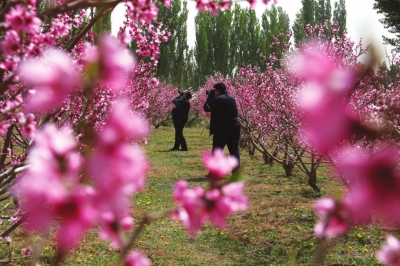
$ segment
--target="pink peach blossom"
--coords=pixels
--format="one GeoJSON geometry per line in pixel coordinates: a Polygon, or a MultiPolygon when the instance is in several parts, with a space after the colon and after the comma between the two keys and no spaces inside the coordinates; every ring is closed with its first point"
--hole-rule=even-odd
{"type": "Polygon", "coordinates": [[[135,250],[135,251],[130,252],[125,259],[123,266],[149,266],[151,265],[151,261],[145,256],[140,252],[135,250]]]}
{"type": "Polygon", "coordinates": [[[390,265],[399,266],[400,264],[400,242],[396,237],[392,236],[387,236],[386,239],[386,243],[381,249],[376,252],[376,256],[378,260],[386,265],[390,265]]]}
{"type": "Polygon", "coordinates": [[[46,124],[37,134],[34,140],[35,144],[32,148],[29,155],[29,168],[20,178],[14,191],[21,199],[21,209],[24,214],[26,229],[44,231],[53,221],[58,220],[60,225],[57,237],[58,246],[61,250],[66,251],[76,245],[85,230],[91,226],[96,219],[96,211],[93,207],[93,201],[95,193],[93,189],[78,183],[77,175],[82,163],[81,158],[74,150],[76,144],[70,128],[64,127],[59,130],[52,124],[46,124]]]}
{"type": "Polygon", "coordinates": [[[35,120],[35,115],[30,113],[26,115],[25,119],[26,121],[21,126],[21,131],[23,138],[33,138],[33,137],[37,130],[37,123],[35,120]]]}
{"type": "Polygon", "coordinates": [[[25,256],[29,256],[31,255],[33,251],[32,247],[29,246],[26,248],[21,249],[21,254],[25,256]]]}
{"type": "Polygon", "coordinates": [[[24,31],[30,33],[38,33],[40,28],[41,22],[41,20],[36,16],[35,12],[32,11],[23,6],[16,6],[11,8],[10,12],[8,12],[5,16],[5,21],[6,26],[11,28],[16,31],[24,31]]]}
{"type": "Polygon", "coordinates": [[[74,64],[68,55],[64,52],[60,50],[49,50],[43,58],[30,58],[20,64],[17,71],[20,76],[22,81],[25,82],[30,92],[26,100],[25,108],[27,111],[34,112],[51,109],[60,106],[65,98],[76,89],[79,82],[79,77],[77,72],[75,71],[74,64]]]}
{"type": "Polygon", "coordinates": [[[127,100],[121,100],[116,101],[111,110],[107,125],[100,134],[100,140],[103,145],[111,145],[117,143],[117,142],[132,141],[132,140],[137,141],[147,136],[149,132],[149,126],[147,122],[142,118],[138,114],[132,113],[131,109],[127,100]]]}
{"type": "Polygon", "coordinates": [[[76,148],[77,144],[75,139],[73,136],[73,132],[70,127],[66,127],[58,128],[53,124],[45,124],[40,131],[40,134],[37,134],[34,139],[37,146],[45,148],[49,150],[57,156],[64,157],[76,148]]]}
{"type": "Polygon", "coordinates": [[[325,153],[335,145],[352,136],[354,128],[353,125],[357,123],[346,105],[346,97],[355,81],[355,76],[352,71],[341,68],[329,55],[317,50],[306,51],[306,49],[297,58],[291,66],[290,70],[305,81],[304,89],[300,92],[298,103],[301,109],[304,113],[303,129],[299,132],[308,140],[309,144],[315,148],[320,152],[325,153]]]}
{"type": "Polygon", "coordinates": [[[200,187],[196,187],[192,189],[188,188],[188,184],[185,180],[181,180],[176,183],[174,190],[174,200],[178,206],[178,210],[171,216],[175,219],[179,219],[186,228],[191,235],[195,235],[197,231],[201,228],[204,223],[206,219],[205,207],[205,203],[202,198],[204,194],[204,190],[200,187]]]}
{"type": "Polygon", "coordinates": [[[5,54],[9,54],[18,52],[20,51],[22,47],[20,41],[21,41],[17,31],[12,30],[8,30],[10,31],[7,31],[3,41],[1,42],[1,46],[5,54]]]}
{"type": "Polygon", "coordinates": [[[100,40],[99,46],[88,49],[86,54],[85,61],[90,64],[98,64],[99,70],[98,77],[107,84],[114,90],[120,90],[126,87],[129,75],[133,73],[136,63],[136,61],[130,51],[121,45],[118,39],[115,37],[107,35],[103,35],[100,40]]]}
{"type": "Polygon", "coordinates": [[[121,219],[115,214],[110,211],[105,211],[101,216],[101,222],[100,220],[101,228],[99,234],[100,238],[104,240],[109,240],[111,247],[116,248],[121,248],[122,242],[121,235],[122,231],[127,231],[131,229],[133,225],[133,218],[129,216],[126,216],[121,219]]]}
{"type": "Polygon", "coordinates": [[[222,149],[216,148],[212,153],[206,150],[203,154],[203,161],[207,170],[208,170],[211,176],[217,178],[221,178],[228,174],[232,172],[233,169],[237,166],[238,166],[238,161],[236,157],[230,156],[228,157],[224,156],[224,153],[222,149]]]}
{"type": "Polygon", "coordinates": [[[247,197],[243,193],[244,182],[237,182],[226,184],[219,189],[217,188],[205,191],[200,187],[188,188],[188,183],[182,179],[176,183],[174,190],[174,200],[178,205],[178,210],[171,216],[175,219],[179,219],[189,232],[190,234],[195,235],[198,230],[202,227],[208,216],[210,221],[222,229],[226,227],[225,219],[229,215],[235,212],[247,209],[248,205],[247,197]]]}
{"type": "Polygon", "coordinates": [[[105,195],[114,195],[120,193],[127,195],[134,193],[140,190],[144,187],[146,175],[149,165],[145,155],[139,147],[127,144],[119,144],[111,150],[100,150],[89,160],[88,169],[89,174],[93,179],[97,188],[105,195]]]}
{"type": "Polygon", "coordinates": [[[315,234],[319,237],[325,238],[326,237],[330,238],[337,235],[341,235],[346,233],[354,223],[352,216],[352,210],[348,201],[346,198],[341,201],[337,201],[330,197],[326,197],[317,200],[314,204],[315,210],[321,220],[315,225],[314,230],[315,234]]]}
{"type": "Polygon", "coordinates": [[[214,224],[223,229],[226,227],[225,219],[229,215],[235,212],[239,211],[246,210],[248,206],[248,202],[247,197],[243,194],[244,182],[235,182],[222,186],[221,190],[215,189],[205,192],[205,199],[214,202],[207,209],[211,220],[214,224]]]}
{"type": "Polygon", "coordinates": [[[369,222],[372,213],[378,213],[384,218],[383,223],[400,222],[400,200],[398,195],[400,195],[400,173],[398,169],[399,155],[399,149],[394,146],[387,146],[376,152],[372,152],[360,149],[351,148],[343,149],[340,156],[335,159],[339,173],[340,173],[349,189],[348,197],[352,203],[356,217],[362,222],[369,222]]]}
{"type": "Polygon", "coordinates": [[[54,202],[53,214],[56,219],[61,218],[61,221],[57,236],[57,242],[58,248],[64,251],[68,251],[76,245],[82,237],[83,233],[93,225],[97,219],[98,214],[93,201],[95,192],[91,187],[77,186],[70,191],[68,196],[64,198],[62,202],[54,202]]]}

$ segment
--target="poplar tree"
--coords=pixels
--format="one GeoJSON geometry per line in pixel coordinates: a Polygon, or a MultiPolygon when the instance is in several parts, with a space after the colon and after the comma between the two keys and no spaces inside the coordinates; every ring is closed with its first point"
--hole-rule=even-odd
{"type": "Polygon", "coordinates": [[[162,43],[160,46],[160,56],[158,60],[159,62],[157,68],[157,77],[166,82],[172,85],[177,86],[181,89],[183,89],[185,81],[184,79],[186,70],[186,56],[189,48],[187,44],[187,28],[186,23],[188,15],[187,5],[187,1],[173,1],[169,9],[162,4],[158,4],[159,12],[158,21],[163,23],[167,27],[171,34],[167,43],[162,43]]]}
{"type": "Polygon", "coordinates": [[[245,47],[246,47],[242,64],[247,65],[258,66],[265,60],[261,60],[260,51],[261,46],[260,43],[260,37],[261,29],[259,21],[256,15],[255,9],[247,8],[245,10],[246,14],[247,12],[246,30],[244,33],[244,41],[246,41],[245,47]]]}
{"type": "Polygon", "coordinates": [[[346,24],[346,20],[347,14],[345,4],[345,0],[339,0],[339,2],[335,2],[333,14],[333,23],[339,25],[339,29],[337,34],[340,35],[338,36],[345,34],[343,33],[347,31],[346,24]]]}
{"type": "MultiPolygon", "coordinates": [[[[314,26],[317,24],[324,24],[326,21],[328,24],[337,23],[339,26],[339,30],[338,35],[342,35],[346,30],[346,18],[347,14],[345,6],[345,0],[339,0],[339,2],[335,2],[333,14],[333,19],[332,16],[332,9],[330,0],[302,0],[302,8],[296,15],[292,28],[295,46],[298,47],[305,39],[304,29],[306,25],[314,26]]],[[[328,38],[330,32],[326,30],[325,34],[328,38]]]]}
{"type": "Polygon", "coordinates": [[[325,20],[329,21],[327,22],[329,23],[331,22],[332,16],[332,11],[331,4],[330,0],[326,0],[325,5],[325,20]]]}
{"type": "Polygon", "coordinates": [[[316,24],[322,24],[324,23],[326,19],[325,14],[326,16],[325,11],[326,6],[325,4],[325,0],[318,0],[318,4],[316,6],[317,8],[315,10],[315,20],[316,24]]]}
{"type": "MultiPolygon", "coordinates": [[[[262,15],[261,22],[261,27],[262,27],[260,36],[261,44],[261,48],[262,54],[267,56],[273,52],[277,58],[280,59],[282,58],[283,45],[287,43],[289,38],[286,34],[289,32],[289,28],[290,22],[288,14],[280,7],[277,7],[273,4],[270,9],[267,8],[262,15]],[[280,44],[271,46],[274,40],[274,36],[278,39],[280,44]]],[[[260,64],[260,67],[263,71],[265,68],[265,64],[260,64]]],[[[279,67],[279,59],[274,66],[279,67]]]]}
{"type": "Polygon", "coordinates": [[[213,33],[211,37],[212,43],[211,41],[213,51],[214,63],[214,71],[222,73],[225,76],[231,74],[229,65],[230,36],[230,30],[232,22],[232,12],[228,10],[224,11],[219,11],[217,17],[213,20],[214,22],[213,33]]]}
{"type": "Polygon", "coordinates": [[[208,60],[210,52],[209,47],[210,47],[207,32],[208,26],[209,28],[210,22],[207,16],[207,12],[202,13],[198,13],[195,19],[195,32],[196,38],[194,52],[194,56],[197,66],[197,85],[203,84],[206,77],[212,73],[208,64],[208,60]]]}
{"type": "Polygon", "coordinates": [[[400,1],[396,0],[376,0],[373,7],[379,14],[383,14],[384,18],[379,20],[389,32],[395,34],[395,38],[390,38],[382,35],[385,44],[389,44],[397,48],[397,50],[400,50],[400,17],[399,13],[400,7],[400,1]]]}
{"type": "Polygon", "coordinates": [[[260,57],[261,43],[260,39],[261,29],[259,21],[254,10],[249,8],[242,9],[239,5],[235,5],[233,12],[233,20],[230,32],[231,37],[230,48],[231,52],[230,57],[230,61],[232,65],[232,76],[234,76],[238,67],[245,66],[250,64],[256,66],[260,64],[260,57]]]}
{"type": "MultiPolygon", "coordinates": [[[[315,7],[318,7],[317,3],[313,0],[302,0],[302,6],[301,10],[297,13],[296,12],[296,17],[294,21],[293,27],[292,27],[295,46],[298,47],[300,43],[304,41],[305,39],[304,29],[306,25],[315,25],[315,20],[316,22],[315,15],[315,7]]],[[[318,10],[317,13],[319,13],[318,10]]]]}
{"type": "Polygon", "coordinates": [[[294,41],[295,47],[298,47],[305,39],[304,28],[305,24],[303,15],[302,8],[300,11],[296,13],[296,15],[292,28],[294,41]]]}
{"type": "Polygon", "coordinates": [[[232,12],[233,18],[230,33],[231,38],[230,41],[230,51],[229,55],[230,73],[234,74],[242,61],[242,56],[244,48],[245,43],[243,39],[243,33],[246,29],[246,15],[242,8],[237,4],[235,4],[232,12]]]}
{"type": "MultiPolygon", "coordinates": [[[[103,33],[111,33],[112,26],[111,17],[111,12],[108,12],[103,16],[94,24],[93,29],[93,30],[96,34],[95,39],[95,43],[97,44],[99,39],[103,33]]],[[[97,15],[99,11],[100,10],[96,9],[94,14],[97,15]]]]}
{"type": "Polygon", "coordinates": [[[317,4],[316,4],[315,0],[302,0],[302,10],[304,22],[307,26],[307,24],[314,25],[316,24],[315,13],[317,4]]]}
{"type": "Polygon", "coordinates": [[[197,89],[200,85],[198,81],[199,79],[198,75],[197,66],[194,54],[194,49],[189,49],[187,53],[186,52],[185,63],[185,67],[186,71],[184,73],[183,86],[186,88],[190,88],[195,91],[197,90],[197,89]]]}

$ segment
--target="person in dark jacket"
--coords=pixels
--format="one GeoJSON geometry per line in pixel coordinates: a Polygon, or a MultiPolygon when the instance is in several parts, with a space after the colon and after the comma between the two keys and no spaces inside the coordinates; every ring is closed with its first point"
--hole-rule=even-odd
{"type": "Polygon", "coordinates": [[[221,82],[214,85],[212,90],[208,92],[208,96],[204,108],[204,112],[211,112],[210,131],[210,135],[213,135],[213,140],[212,149],[220,148],[223,149],[227,145],[230,155],[235,156],[240,161],[239,144],[241,124],[238,118],[238,112],[235,99],[229,94],[227,93],[225,84],[221,82]]]}
{"type": "Polygon", "coordinates": [[[172,111],[172,117],[175,130],[175,142],[173,148],[170,149],[170,151],[174,151],[178,150],[183,151],[188,151],[187,143],[183,135],[183,129],[188,119],[189,112],[190,108],[190,104],[189,101],[192,96],[190,92],[186,91],[187,92],[180,92],[180,96],[176,97],[172,102],[175,106],[172,111]]]}

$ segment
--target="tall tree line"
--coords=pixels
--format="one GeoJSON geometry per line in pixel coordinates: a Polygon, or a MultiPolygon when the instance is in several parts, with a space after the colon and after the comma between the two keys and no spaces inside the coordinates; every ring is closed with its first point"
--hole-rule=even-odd
{"type": "MultiPolygon", "coordinates": [[[[390,33],[394,34],[394,37],[382,36],[384,43],[393,46],[397,53],[400,51],[400,17],[399,13],[400,7],[400,0],[375,0],[373,7],[378,13],[384,16],[380,21],[388,31],[390,33]]],[[[399,68],[397,64],[390,59],[388,67],[385,61],[382,62],[381,67],[380,65],[381,70],[387,71],[388,75],[388,81],[384,84],[388,84],[391,82],[398,85],[399,80],[398,78],[399,68]]]]}
{"type": "MultiPolygon", "coordinates": [[[[345,6],[345,0],[340,0],[334,3],[333,17],[332,14],[331,0],[302,0],[302,6],[301,10],[297,13],[292,28],[294,38],[294,42],[296,47],[300,45],[306,38],[304,33],[304,29],[306,25],[314,26],[320,24],[328,23],[328,25],[332,24],[337,24],[339,28],[337,33],[339,36],[346,32],[346,20],[347,14],[345,6]]],[[[329,31],[325,34],[329,37],[329,31]]]]}
{"type": "Polygon", "coordinates": [[[389,44],[395,47],[399,52],[400,48],[400,17],[399,13],[400,9],[400,0],[375,0],[373,8],[380,14],[383,14],[384,17],[380,21],[389,32],[395,35],[394,39],[386,36],[382,36],[385,44],[389,44]]]}
{"type": "MultiPolygon", "coordinates": [[[[196,39],[194,47],[190,49],[187,45],[186,20],[189,13],[186,7],[186,2],[174,1],[170,9],[160,6],[159,20],[169,27],[172,34],[170,40],[161,46],[161,55],[156,75],[162,80],[183,89],[191,87],[195,90],[204,83],[206,77],[219,72],[226,76],[234,77],[239,67],[250,65],[265,70],[265,61],[272,53],[279,59],[285,50],[290,37],[290,21],[287,13],[280,7],[273,5],[266,9],[259,20],[254,9],[243,8],[236,3],[231,10],[219,11],[217,17],[209,12],[198,13],[195,18],[195,35],[196,39]]],[[[340,27],[340,34],[346,30],[346,17],[345,0],[339,0],[335,5],[332,18],[331,0],[302,0],[302,8],[297,14],[292,29],[296,46],[305,40],[304,27],[308,24],[313,25],[325,23],[338,23],[340,27]]],[[[279,67],[279,60],[275,62],[275,67],[279,67]]]]}
{"type": "Polygon", "coordinates": [[[278,52],[277,47],[270,47],[274,40],[272,36],[281,34],[282,43],[287,42],[290,23],[288,15],[279,7],[273,6],[265,11],[260,22],[254,10],[249,8],[242,8],[237,4],[233,6],[232,10],[218,11],[218,17],[209,12],[198,13],[195,18],[195,33],[196,39],[194,47],[190,50],[187,45],[186,22],[188,13],[185,2],[175,1],[169,10],[160,5],[159,21],[169,28],[171,35],[168,42],[161,45],[161,54],[157,70],[157,75],[160,79],[181,89],[191,88],[196,89],[203,84],[206,76],[213,75],[218,71],[224,75],[234,76],[238,68],[245,65],[251,65],[265,68],[265,61],[260,55],[268,55],[272,52],[278,52]]]}
{"type": "Polygon", "coordinates": [[[157,76],[163,81],[167,82],[168,84],[175,85],[180,89],[184,89],[186,85],[185,81],[186,71],[188,71],[187,67],[189,54],[189,47],[187,43],[187,28],[186,23],[188,16],[187,1],[172,1],[170,8],[166,8],[163,4],[158,3],[159,12],[158,21],[163,23],[169,30],[171,34],[167,43],[162,43],[160,47],[160,53],[159,62],[157,70],[157,76]]]}
{"type": "Polygon", "coordinates": [[[243,8],[236,4],[232,10],[219,11],[218,16],[213,16],[210,12],[198,13],[195,19],[196,23],[196,40],[194,50],[197,81],[192,87],[201,86],[207,76],[220,72],[225,76],[234,76],[239,67],[250,65],[259,67],[265,70],[265,60],[262,55],[267,56],[273,52],[279,57],[281,56],[280,51],[276,46],[270,46],[274,41],[273,36],[277,36],[282,44],[288,41],[290,24],[289,17],[280,7],[272,6],[262,14],[261,23],[257,17],[255,10],[248,8],[243,8]]]}
{"type": "MultiPolygon", "coordinates": [[[[107,12],[105,16],[101,17],[94,25],[93,27],[93,31],[96,32],[95,41],[97,44],[99,39],[103,33],[111,33],[112,26],[111,17],[111,12],[107,12]]],[[[94,16],[98,15],[99,11],[98,9],[95,9],[94,16]]]]}

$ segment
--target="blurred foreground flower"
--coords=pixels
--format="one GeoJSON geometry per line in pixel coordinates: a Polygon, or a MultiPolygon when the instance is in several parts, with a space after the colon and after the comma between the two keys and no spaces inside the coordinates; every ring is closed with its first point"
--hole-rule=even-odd
{"type": "Polygon", "coordinates": [[[124,47],[115,36],[103,35],[100,40],[99,47],[92,46],[87,48],[84,60],[86,67],[86,73],[94,80],[99,79],[109,85],[113,90],[120,90],[125,88],[129,79],[129,75],[133,73],[137,62],[129,50],[124,47]]]}
{"type": "Polygon", "coordinates": [[[400,241],[396,238],[393,236],[388,236],[386,239],[386,245],[384,245],[381,249],[376,252],[376,256],[378,260],[387,265],[399,266],[400,264],[400,241]]]}
{"type": "Polygon", "coordinates": [[[400,172],[398,168],[399,157],[399,149],[394,146],[385,146],[380,151],[374,152],[352,148],[343,149],[342,156],[335,158],[339,173],[345,178],[344,183],[349,187],[348,195],[353,211],[355,218],[360,222],[369,222],[373,213],[379,214],[383,218],[382,223],[400,222],[400,172]]]}
{"type": "Polygon", "coordinates": [[[24,81],[28,87],[30,94],[27,96],[25,109],[30,112],[37,112],[54,108],[60,106],[65,98],[77,88],[80,79],[78,73],[72,60],[66,52],[54,49],[49,51],[42,58],[30,58],[20,64],[17,71],[22,81],[24,81]]]}
{"type": "Polygon", "coordinates": [[[348,138],[352,135],[355,121],[347,107],[345,99],[355,81],[355,76],[352,71],[339,67],[338,62],[333,61],[329,55],[325,54],[321,51],[311,49],[311,51],[304,51],[298,56],[290,70],[306,82],[303,90],[300,94],[299,105],[304,114],[304,125],[303,130],[306,138],[309,143],[320,152],[325,153],[335,144],[348,138]]]}
{"type": "Polygon", "coordinates": [[[63,254],[76,245],[83,233],[93,225],[101,224],[100,237],[111,241],[112,247],[120,247],[124,241],[122,232],[132,229],[133,221],[131,214],[131,195],[143,189],[148,167],[148,162],[144,153],[135,143],[147,134],[148,126],[141,118],[130,113],[129,106],[125,100],[118,100],[112,109],[107,123],[97,137],[97,147],[86,161],[80,154],[75,151],[77,144],[71,128],[66,126],[59,129],[53,123],[45,124],[39,132],[35,135],[34,144],[29,154],[29,167],[20,179],[14,191],[16,196],[21,197],[21,206],[26,229],[47,232],[53,222],[57,221],[60,225],[56,237],[58,248],[63,254]],[[81,183],[79,177],[85,171],[93,180],[94,187],[88,186],[81,183]]]}
{"type": "Polygon", "coordinates": [[[90,187],[79,184],[77,176],[79,170],[82,163],[82,158],[74,150],[76,143],[72,135],[72,130],[66,126],[59,130],[52,123],[44,126],[42,130],[38,132],[35,138],[35,145],[30,152],[29,163],[31,166],[21,178],[15,189],[15,193],[21,197],[21,208],[24,213],[25,224],[26,228],[36,230],[43,232],[49,228],[51,221],[61,220],[57,238],[58,247],[64,251],[68,250],[78,242],[84,231],[92,225],[97,217],[96,212],[92,205],[92,201],[94,196],[94,190],[90,187]]]}
{"type": "Polygon", "coordinates": [[[203,161],[206,168],[209,172],[210,176],[214,178],[221,178],[228,174],[232,172],[232,171],[238,164],[239,163],[237,158],[233,156],[231,156],[225,157],[224,154],[223,150],[219,148],[216,148],[212,153],[209,151],[205,151],[203,154],[203,161]]]}
{"type": "Polygon", "coordinates": [[[322,238],[345,234],[353,224],[352,214],[349,203],[346,199],[339,202],[330,197],[318,199],[314,204],[314,208],[321,220],[314,226],[314,231],[317,236],[322,238]]]}
{"type": "MultiPolygon", "coordinates": [[[[248,198],[243,194],[244,182],[236,182],[220,185],[216,185],[213,179],[208,181],[212,183],[210,189],[206,191],[200,187],[189,188],[188,184],[185,180],[180,180],[175,184],[174,195],[174,200],[178,207],[177,211],[172,214],[172,218],[179,219],[186,228],[190,234],[194,235],[203,225],[207,219],[223,230],[226,226],[225,220],[227,216],[235,212],[248,209],[248,198]]],[[[221,178],[232,171],[236,167],[238,163],[237,159],[233,157],[224,157],[222,149],[216,149],[212,155],[210,152],[205,152],[203,156],[204,163],[211,177],[221,178]]]]}
{"type": "Polygon", "coordinates": [[[131,195],[139,191],[144,187],[149,165],[144,152],[135,144],[148,134],[149,127],[144,120],[130,111],[128,101],[124,99],[119,99],[113,106],[107,123],[99,134],[96,141],[98,151],[89,158],[87,170],[88,174],[92,177],[98,196],[96,199],[96,208],[102,212],[100,221],[101,225],[100,238],[110,240],[112,246],[117,248],[122,245],[121,231],[127,231],[133,226],[133,219],[131,216],[131,203],[130,199],[131,195]]]}
{"type": "Polygon", "coordinates": [[[148,258],[138,251],[135,250],[135,251],[130,252],[125,259],[123,266],[149,266],[151,265],[151,261],[148,258]]]}

